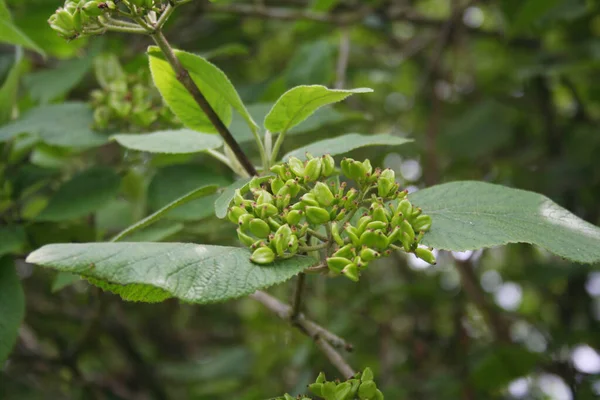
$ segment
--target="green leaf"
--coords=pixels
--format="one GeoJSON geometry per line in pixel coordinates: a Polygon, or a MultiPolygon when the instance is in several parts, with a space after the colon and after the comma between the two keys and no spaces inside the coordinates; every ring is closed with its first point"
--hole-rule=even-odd
{"type": "Polygon", "coordinates": [[[171,210],[181,206],[193,200],[215,193],[218,188],[218,185],[209,185],[196,189],[177,199],[150,215],[116,235],[111,241],[115,242],[121,240],[125,237],[152,224],[160,219],[171,210]]]}
{"type": "MultiPolygon", "coordinates": [[[[149,186],[148,191],[148,205],[154,212],[185,195],[195,189],[209,185],[217,185],[221,187],[229,185],[231,181],[223,176],[217,175],[214,171],[200,165],[188,164],[183,165],[173,165],[159,169],[149,186]]],[[[171,210],[167,214],[167,218],[182,221],[196,221],[214,215],[214,203],[218,195],[215,194],[191,201],[184,205],[171,210]]]]}
{"type": "Polygon", "coordinates": [[[81,275],[88,278],[105,281],[112,285],[118,285],[132,300],[139,294],[138,299],[157,299],[161,297],[175,297],[187,302],[202,304],[220,302],[248,295],[259,289],[284,282],[316,262],[310,257],[297,257],[264,266],[255,265],[249,259],[251,253],[248,249],[233,247],[200,245],[188,243],[87,243],[83,244],[58,244],[48,245],[30,254],[26,261],[35,264],[81,275]],[[123,285],[139,285],[128,292],[123,285]],[[141,292],[151,289],[155,290],[150,296],[141,292]]]}
{"type": "Polygon", "coordinates": [[[321,156],[325,154],[329,154],[333,156],[346,153],[362,147],[373,146],[397,146],[412,142],[412,139],[408,139],[388,134],[366,135],[357,134],[353,133],[340,136],[315,142],[307,146],[294,150],[283,157],[283,160],[286,160],[293,156],[302,159],[306,158],[305,153],[307,152],[316,157],[321,156]]]}
{"type": "Polygon", "coordinates": [[[111,137],[124,147],[134,150],[154,153],[187,154],[201,152],[222,146],[223,142],[219,135],[206,134],[187,129],[180,130],[171,130],[161,131],[145,134],[118,134],[111,137]]]}
{"type": "Polygon", "coordinates": [[[18,329],[24,317],[25,311],[25,303],[23,291],[12,260],[10,257],[4,257],[0,259],[0,314],[2,317],[0,319],[0,365],[3,365],[16,341],[18,336],[18,329]]]}
{"type": "Polygon", "coordinates": [[[329,89],[323,86],[315,85],[311,86],[299,86],[292,89],[283,94],[277,101],[265,119],[264,127],[272,132],[286,132],[306,119],[319,108],[325,105],[341,101],[353,94],[358,93],[370,93],[373,89],[363,88],[344,90],[329,89]]]}
{"type": "Polygon", "coordinates": [[[99,53],[102,48],[102,41],[94,41],[88,52],[84,57],[67,60],[60,63],[56,68],[50,69],[46,69],[29,74],[24,77],[24,83],[30,94],[33,100],[39,103],[47,103],[68,92],[76,86],[85,76],[92,66],[94,57],[99,53]]]}
{"type": "Polygon", "coordinates": [[[456,251],[470,250],[519,242],[538,245],[559,256],[582,263],[593,263],[600,262],[600,228],[593,225],[579,218],[542,195],[535,193],[482,182],[466,181],[443,184],[418,191],[408,196],[412,202],[423,209],[423,213],[432,215],[432,229],[423,237],[423,244],[440,249],[456,251]]]}
{"type": "Polygon", "coordinates": [[[23,46],[29,49],[36,51],[43,56],[45,56],[44,51],[34,42],[17,27],[13,22],[9,12],[3,0],[0,0],[0,42],[23,46]]]}
{"type": "MultiPolygon", "coordinates": [[[[215,213],[218,218],[222,219],[226,217],[229,206],[234,196],[236,189],[241,189],[243,192],[247,189],[250,182],[253,178],[243,178],[238,180],[226,188],[222,193],[216,200],[214,205],[215,207],[215,213]]],[[[255,178],[259,184],[268,180],[274,176],[272,175],[267,175],[255,178]]]]}
{"type": "Polygon", "coordinates": [[[0,128],[0,143],[11,139],[19,134],[26,133],[33,135],[38,135],[41,140],[49,145],[82,149],[99,146],[107,142],[107,137],[90,130],[93,123],[93,113],[86,103],[66,102],[66,103],[43,106],[30,110],[17,120],[0,128]]]}
{"type": "MultiPolygon", "coordinates": [[[[185,69],[189,72],[191,77],[226,126],[230,125],[232,117],[231,106],[245,119],[251,129],[258,130],[258,127],[247,110],[234,87],[223,71],[200,56],[175,49],[175,54],[185,69]]],[[[217,133],[214,127],[186,89],[178,80],[173,70],[158,47],[152,46],[148,50],[151,71],[155,83],[166,102],[187,128],[209,133],[217,133]]]]}
{"type": "Polygon", "coordinates": [[[23,227],[19,225],[9,225],[7,226],[0,226],[0,257],[7,254],[12,254],[22,252],[24,248],[27,243],[26,233],[23,227]]]}
{"type": "Polygon", "coordinates": [[[99,209],[104,206],[118,194],[120,183],[120,177],[111,169],[104,167],[93,167],[77,175],[62,185],[54,196],[50,200],[46,208],[35,218],[42,221],[63,221],[83,217],[99,209]]]}
{"type": "Polygon", "coordinates": [[[19,79],[21,75],[21,67],[22,51],[20,47],[17,47],[15,53],[15,61],[0,89],[0,125],[1,125],[7,122],[11,119],[12,112],[16,102],[17,98],[19,79]]]}

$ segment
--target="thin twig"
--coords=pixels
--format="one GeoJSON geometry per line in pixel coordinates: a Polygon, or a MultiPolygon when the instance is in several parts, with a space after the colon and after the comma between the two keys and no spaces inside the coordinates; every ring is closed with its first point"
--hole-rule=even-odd
{"type": "Polygon", "coordinates": [[[290,317],[291,319],[295,319],[299,315],[302,302],[302,297],[305,284],[306,275],[303,272],[298,275],[297,281],[296,288],[294,296],[294,300],[292,304],[292,311],[290,317]]]}
{"type": "Polygon", "coordinates": [[[340,37],[339,50],[336,69],[336,78],[335,89],[343,89],[345,85],[347,68],[348,68],[349,58],[351,45],[350,38],[350,33],[347,28],[343,28],[340,32],[340,37]]]}
{"type": "MultiPolygon", "coordinates": [[[[352,351],[352,346],[339,337],[313,322],[306,319],[304,315],[300,313],[296,317],[292,324],[308,336],[312,338],[320,349],[345,378],[354,375],[354,371],[344,359],[333,347],[343,349],[348,351],[352,351]]],[[[253,299],[258,301],[282,319],[289,320],[292,313],[292,307],[280,301],[274,297],[262,291],[258,291],[249,296],[253,299]]]]}

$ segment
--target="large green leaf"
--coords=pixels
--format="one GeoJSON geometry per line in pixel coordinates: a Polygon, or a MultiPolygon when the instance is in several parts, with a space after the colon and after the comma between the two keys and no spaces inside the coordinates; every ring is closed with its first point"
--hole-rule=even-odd
{"type": "Polygon", "coordinates": [[[93,117],[92,111],[85,103],[71,102],[43,106],[30,110],[17,120],[0,128],[0,142],[7,141],[19,134],[26,133],[39,136],[40,140],[50,145],[62,147],[81,148],[88,148],[102,145],[107,142],[107,137],[92,131],[93,117]]]}
{"type": "MultiPolygon", "coordinates": [[[[75,273],[94,280],[101,280],[116,286],[104,286],[111,289],[118,285],[125,289],[122,285],[138,285],[134,288],[140,293],[136,300],[154,299],[155,300],[173,297],[192,303],[215,303],[248,295],[259,289],[283,282],[315,263],[314,259],[307,257],[296,257],[264,266],[254,264],[249,259],[251,253],[248,249],[233,247],[200,245],[188,243],[88,243],[84,244],[61,244],[47,245],[29,255],[27,262],[53,268],[57,270],[75,273]],[[144,292],[155,291],[149,296],[144,292]]],[[[132,290],[127,293],[129,299],[135,299],[136,293],[132,290]]]]}
{"type": "Polygon", "coordinates": [[[560,256],[577,262],[588,263],[600,262],[600,228],[593,225],[579,218],[542,195],[530,192],[482,182],[465,181],[444,184],[417,191],[409,196],[411,201],[432,217],[432,228],[423,239],[423,243],[434,248],[457,251],[469,250],[520,242],[538,245],[560,256]]]}
{"type": "MultiPolygon", "coordinates": [[[[217,67],[200,56],[175,49],[175,54],[183,66],[190,74],[193,80],[226,126],[230,125],[232,116],[231,106],[243,117],[252,129],[259,129],[247,110],[234,87],[225,74],[217,67]]],[[[208,133],[216,133],[215,129],[206,116],[182,84],[178,81],[175,73],[158,47],[152,46],[148,49],[150,65],[154,81],[165,100],[174,112],[188,128],[208,133]]]]}
{"type": "Polygon", "coordinates": [[[64,61],[59,64],[56,68],[39,70],[24,77],[24,83],[34,101],[41,103],[47,103],[68,92],[76,86],[81,81],[92,66],[94,57],[101,51],[103,42],[101,40],[97,40],[92,43],[89,50],[85,56],[64,61]]]}
{"type": "MultiPolygon", "coordinates": [[[[159,170],[151,182],[148,189],[148,204],[152,211],[156,211],[181,197],[198,188],[209,185],[226,186],[232,182],[227,178],[217,174],[213,171],[200,165],[189,164],[168,166],[159,170]]],[[[183,221],[192,221],[199,220],[214,215],[214,203],[218,195],[215,194],[191,201],[181,206],[171,210],[167,213],[167,217],[171,219],[183,221]]]]}
{"type": "Polygon", "coordinates": [[[184,154],[195,153],[217,148],[222,146],[223,142],[219,135],[206,134],[187,129],[173,130],[161,131],[145,134],[121,134],[113,135],[112,139],[116,140],[120,145],[133,150],[155,153],[184,154]]]}
{"type": "Polygon", "coordinates": [[[104,167],[95,167],[87,170],[74,177],[62,185],[54,196],[50,200],[46,208],[38,215],[36,219],[46,221],[63,221],[86,216],[104,206],[115,197],[118,192],[120,184],[120,177],[111,169],[104,167]]]}
{"type": "Polygon", "coordinates": [[[21,67],[22,49],[17,46],[15,54],[15,61],[2,85],[0,88],[0,126],[10,120],[14,106],[16,102],[17,96],[19,79],[21,75],[21,67]]]}
{"type": "Polygon", "coordinates": [[[316,157],[326,154],[335,155],[343,154],[362,147],[373,146],[397,146],[412,142],[412,139],[408,139],[388,134],[364,135],[352,133],[329,139],[318,141],[304,147],[294,150],[283,157],[283,160],[286,160],[293,156],[304,160],[307,152],[316,157]]]}
{"type": "Polygon", "coordinates": [[[44,51],[14,24],[6,6],[4,0],[0,0],[0,43],[7,43],[22,46],[34,50],[43,55],[45,55],[44,51]]]}
{"type": "Polygon", "coordinates": [[[353,94],[358,93],[367,93],[372,92],[372,89],[364,88],[360,88],[348,90],[343,90],[329,89],[324,86],[316,85],[310,86],[299,86],[292,89],[283,94],[277,101],[265,119],[264,127],[272,132],[286,132],[306,119],[318,109],[323,106],[341,101],[353,94]]]}
{"type": "Polygon", "coordinates": [[[24,317],[25,311],[25,303],[23,291],[12,260],[10,257],[2,257],[0,260],[0,353],[0,365],[3,365],[14,345],[18,336],[18,329],[24,317]]]}

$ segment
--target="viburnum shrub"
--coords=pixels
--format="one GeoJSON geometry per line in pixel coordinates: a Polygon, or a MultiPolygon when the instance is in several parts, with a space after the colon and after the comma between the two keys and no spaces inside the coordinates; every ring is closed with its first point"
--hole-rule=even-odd
{"type": "MultiPolygon", "coordinates": [[[[165,203],[106,242],[49,244],[29,254],[27,262],[81,276],[96,286],[116,293],[126,300],[156,302],[175,297],[186,303],[207,304],[250,296],[309,336],[346,381],[326,381],[322,374],[310,388],[311,394],[327,400],[383,399],[368,368],[358,375],[339,352],[352,348],[345,340],[309,319],[303,305],[306,273],[319,274],[323,279],[342,275],[357,282],[368,266],[391,253],[409,253],[432,264],[437,261],[432,249],[461,251],[521,242],[538,245],[561,257],[586,264],[600,261],[600,230],[539,194],[481,182],[450,182],[409,193],[399,186],[393,170],[376,168],[370,161],[336,157],[365,146],[400,146],[411,140],[388,134],[348,134],[318,141],[284,155],[279,155],[287,134],[312,116],[318,109],[360,93],[370,93],[371,89],[331,89],[318,85],[294,87],[281,95],[260,125],[254,119],[228,78],[219,68],[201,56],[172,48],[162,29],[178,7],[192,0],[67,0],[49,19],[50,26],[66,40],[114,32],[145,35],[155,43],[147,49],[151,78],[161,98],[144,84],[144,74],[125,75],[115,59],[106,59],[95,66],[101,88],[91,94],[97,128],[108,131],[116,129],[136,134],[118,134],[110,137],[128,150],[181,155],[205,153],[222,163],[239,177],[235,182],[202,185],[169,202],[165,203]],[[216,196],[202,211],[237,224],[237,239],[243,246],[223,246],[192,243],[128,242],[123,240],[197,199],[209,199],[216,196]],[[295,277],[297,282],[291,306],[260,290],[295,277]],[[233,111],[242,118],[257,149],[256,154],[244,152],[242,133],[232,129],[233,111]]],[[[87,216],[117,192],[122,177],[112,171],[100,168],[87,171],[65,183],[45,206],[14,207],[23,194],[7,180],[0,194],[0,211],[16,222],[34,215],[38,220],[55,222],[87,216]]],[[[70,114],[56,126],[35,123],[35,115],[52,115],[57,105],[42,107],[0,128],[0,142],[5,142],[31,130],[51,145],[84,143],[88,148],[105,144],[109,136],[87,130],[63,140],[56,130],[67,131],[74,118],[91,110],[76,104],[65,104],[70,114]]],[[[20,313],[0,327],[10,327],[9,348],[15,342],[20,313]]],[[[18,278],[11,276],[10,285],[18,287],[18,278]]],[[[133,169],[122,180],[135,179],[133,169]]],[[[15,166],[1,167],[0,176],[15,166]]],[[[177,180],[178,176],[166,175],[168,179],[177,180]]]]}

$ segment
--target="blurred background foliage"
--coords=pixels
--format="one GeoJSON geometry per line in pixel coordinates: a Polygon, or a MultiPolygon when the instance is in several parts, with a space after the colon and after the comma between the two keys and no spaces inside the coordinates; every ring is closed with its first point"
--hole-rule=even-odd
{"type": "MultiPolygon", "coordinates": [[[[17,121],[1,127],[0,254],[15,261],[26,294],[26,315],[16,347],[0,372],[0,399],[264,399],[287,393],[300,394],[322,369],[331,377],[337,374],[309,340],[248,299],[212,306],[191,306],[172,300],[153,305],[126,303],[71,276],[38,269],[24,263],[24,255],[46,243],[106,240],[124,227],[200,185],[214,183],[224,186],[236,179],[223,165],[203,155],[167,156],[125,151],[107,137],[114,132],[145,132],[179,126],[156,98],[148,76],[145,37],[112,35],[66,42],[55,35],[45,22],[60,2],[47,0],[7,0],[15,24],[46,52],[46,58],[27,50],[13,70],[17,53],[12,46],[0,45],[0,82],[18,81],[18,107],[0,118],[0,122],[17,121]],[[106,75],[120,63],[123,71],[106,75]],[[144,101],[135,106],[135,91],[144,101]]],[[[591,223],[600,226],[600,4],[595,0],[356,0],[219,1],[195,0],[176,13],[165,32],[175,46],[207,57],[229,75],[258,121],[282,92],[298,84],[375,88],[375,94],[351,98],[339,106],[321,111],[288,136],[283,153],[319,139],[346,133],[387,133],[414,138],[414,144],[398,149],[377,147],[358,150],[351,156],[371,159],[374,165],[391,167],[410,190],[454,180],[483,180],[542,193],[591,223]]],[[[440,254],[436,267],[400,255],[379,261],[357,285],[345,279],[308,278],[307,314],[355,345],[347,360],[356,368],[371,366],[387,399],[591,399],[600,397],[600,267],[575,265],[524,244],[473,252],[440,254]]],[[[213,217],[212,199],[201,199],[173,211],[167,220],[136,235],[133,239],[236,244],[232,225],[213,217]]],[[[234,119],[231,130],[257,162],[259,158],[243,120],[234,119]]],[[[282,299],[289,300],[292,283],[269,290],[282,299]]]]}

